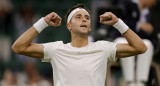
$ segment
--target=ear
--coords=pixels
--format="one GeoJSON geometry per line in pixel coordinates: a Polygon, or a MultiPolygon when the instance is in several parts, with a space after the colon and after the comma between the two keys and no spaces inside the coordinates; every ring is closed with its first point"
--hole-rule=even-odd
{"type": "Polygon", "coordinates": [[[71,26],[68,22],[66,25],[69,31],[71,30],[71,26]]]}

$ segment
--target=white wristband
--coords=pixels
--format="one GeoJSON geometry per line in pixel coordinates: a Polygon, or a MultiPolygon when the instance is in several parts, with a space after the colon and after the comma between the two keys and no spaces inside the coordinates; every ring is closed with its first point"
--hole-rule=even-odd
{"type": "Polygon", "coordinates": [[[48,25],[44,20],[43,16],[41,19],[40,19],[33,25],[36,30],[40,33],[43,29],[47,27],[48,25]]]}
{"type": "Polygon", "coordinates": [[[117,23],[113,25],[117,30],[118,28],[118,30],[121,34],[125,33],[128,29],[129,28],[120,18],[117,23]]]}

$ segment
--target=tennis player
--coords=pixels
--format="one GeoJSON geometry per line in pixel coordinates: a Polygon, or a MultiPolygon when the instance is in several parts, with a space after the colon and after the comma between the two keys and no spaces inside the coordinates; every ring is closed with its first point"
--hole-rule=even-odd
{"type": "Polygon", "coordinates": [[[71,42],[66,44],[63,43],[63,41],[57,41],[48,43],[40,44],[33,44],[31,43],[34,38],[44,29],[48,26],[60,26],[61,24],[62,19],[54,12],[53,12],[42,18],[38,21],[30,28],[19,37],[15,42],[12,47],[12,49],[15,53],[24,55],[36,58],[40,58],[44,62],[50,62],[53,68],[53,70],[54,86],[105,86],[105,81],[107,69],[107,63],[109,60],[116,61],[117,58],[125,57],[139,54],[143,53],[147,50],[146,46],[138,35],[133,32],[121,19],[117,18],[114,14],[110,12],[106,12],[102,15],[100,17],[100,23],[107,25],[111,25],[115,27],[126,39],[128,43],[117,44],[115,43],[106,41],[88,42],[88,34],[91,30],[91,16],[89,11],[84,5],[80,4],[76,5],[78,6],[75,6],[68,11],[66,16],[67,20],[66,24],[68,29],[71,33],[71,42]]]}

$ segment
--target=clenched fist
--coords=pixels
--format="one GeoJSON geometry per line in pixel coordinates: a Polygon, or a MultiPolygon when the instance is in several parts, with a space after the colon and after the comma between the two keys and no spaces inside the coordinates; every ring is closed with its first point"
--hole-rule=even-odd
{"type": "Polygon", "coordinates": [[[100,23],[102,24],[109,25],[113,25],[118,22],[119,19],[112,13],[110,12],[105,12],[104,14],[100,15],[100,23]]]}
{"type": "Polygon", "coordinates": [[[53,12],[49,14],[44,18],[44,20],[49,26],[60,26],[61,24],[61,20],[62,20],[55,12],[53,12]]]}

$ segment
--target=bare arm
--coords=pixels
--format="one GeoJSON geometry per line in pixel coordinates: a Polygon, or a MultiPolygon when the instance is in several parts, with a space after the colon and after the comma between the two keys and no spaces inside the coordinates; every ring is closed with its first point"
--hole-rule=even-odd
{"type": "MultiPolygon", "coordinates": [[[[124,33],[122,34],[126,39],[128,42],[128,44],[123,43],[119,44],[118,45],[116,54],[116,58],[117,56],[118,58],[131,56],[144,53],[147,49],[146,45],[144,43],[139,36],[130,29],[129,29],[124,33]]],[[[108,12],[104,13],[104,14],[100,16],[100,22],[103,24],[109,25],[113,25],[118,22],[118,18],[113,14],[111,12],[108,12]]]]}
{"type": "Polygon", "coordinates": [[[43,56],[43,50],[42,45],[38,44],[31,44],[32,40],[36,37],[38,33],[34,27],[32,27],[29,29],[18,38],[12,46],[12,49],[15,53],[29,56],[33,57],[42,58],[43,56]]]}
{"type": "MultiPolygon", "coordinates": [[[[15,53],[24,55],[37,58],[43,58],[44,56],[43,50],[43,46],[40,44],[33,44],[31,43],[33,40],[38,34],[37,30],[32,26],[32,27],[22,34],[15,42],[12,46],[12,49],[15,53]]],[[[44,20],[48,25],[53,26],[60,26],[61,24],[61,18],[55,13],[53,12],[51,13],[44,18],[44,20]]]]}
{"type": "Polygon", "coordinates": [[[126,57],[135,55],[144,53],[147,49],[146,46],[139,36],[130,29],[129,29],[123,34],[122,34],[126,39],[128,42],[128,44],[118,44],[118,46],[116,56],[119,57],[126,57]]]}

